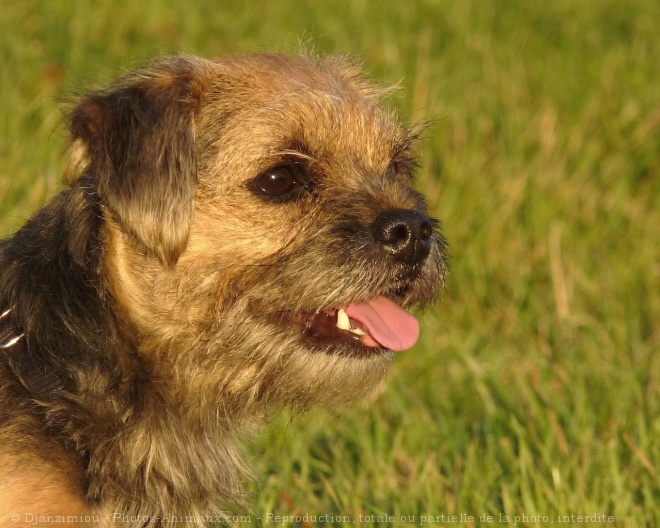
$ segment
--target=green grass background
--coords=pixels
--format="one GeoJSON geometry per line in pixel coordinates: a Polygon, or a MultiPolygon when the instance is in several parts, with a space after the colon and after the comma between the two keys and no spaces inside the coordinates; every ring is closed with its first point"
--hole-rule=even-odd
{"type": "Polygon", "coordinates": [[[653,0],[594,0],[318,1],[4,0],[0,12],[0,236],[12,233],[59,188],[66,137],[60,113],[61,101],[77,91],[100,85],[154,55],[180,51],[212,56],[259,50],[297,51],[301,42],[322,52],[348,52],[363,57],[368,72],[383,83],[400,82],[401,89],[390,101],[408,120],[432,120],[422,144],[418,186],[428,194],[433,213],[441,219],[452,250],[452,274],[441,302],[422,318],[423,336],[416,349],[401,354],[385,389],[373,401],[334,413],[316,411],[303,418],[278,418],[250,447],[259,479],[250,485],[250,517],[242,526],[549,526],[660,526],[660,2],[653,0]],[[269,515],[328,515],[335,520],[279,522],[269,515]],[[577,515],[614,516],[613,523],[579,523],[577,515]],[[457,522],[447,522],[447,516],[464,514],[457,522]]]}

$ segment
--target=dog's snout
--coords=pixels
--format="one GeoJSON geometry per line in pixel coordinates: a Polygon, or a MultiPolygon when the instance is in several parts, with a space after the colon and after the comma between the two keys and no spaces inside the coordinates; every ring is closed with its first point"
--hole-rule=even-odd
{"type": "Polygon", "coordinates": [[[408,264],[416,264],[422,262],[429,254],[431,250],[433,229],[433,224],[428,216],[416,210],[397,209],[387,211],[379,215],[373,223],[372,230],[375,238],[395,259],[408,264]]]}

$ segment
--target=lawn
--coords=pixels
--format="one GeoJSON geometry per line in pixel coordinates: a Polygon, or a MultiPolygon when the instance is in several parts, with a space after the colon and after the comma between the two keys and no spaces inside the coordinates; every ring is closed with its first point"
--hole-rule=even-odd
{"type": "Polygon", "coordinates": [[[5,0],[0,19],[0,236],[12,233],[59,188],[67,137],[60,109],[75,93],[98,86],[154,55],[180,51],[210,56],[259,50],[295,51],[311,47],[322,53],[348,52],[362,58],[367,72],[383,83],[401,85],[389,102],[407,119],[429,123],[419,149],[418,187],[427,194],[434,215],[440,218],[451,249],[451,276],[439,304],[421,316],[423,335],[416,349],[400,354],[385,388],[366,403],[333,412],[316,411],[302,417],[280,417],[251,444],[250,451],[258,479],[249,485],[250,509],[237,511],[239,526],[583,526],[660,527],[660,32],[660,2],[653,0],[524,1],[464,0],[245,1],[5,0]]]}

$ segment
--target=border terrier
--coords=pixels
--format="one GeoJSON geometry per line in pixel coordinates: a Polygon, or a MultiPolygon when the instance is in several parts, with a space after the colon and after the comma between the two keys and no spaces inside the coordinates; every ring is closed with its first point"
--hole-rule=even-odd
{"type": "Polygon", "coordinates": [[[417,128],[403,124],[380,104],[385,91],[366,79],[350,59],[259,54],[211,60],[188,56],[165,57],[121,79],[107,89],[87,95],[67,114],[71,138],[64,190],[11,237],[0,242],[0,515],[14,527],[58,520],[73,526],[159,526],[176,515],[182,525],[201,526],[209,516],[243,500],[240,482],[250,474],[241,454],[241,438],[254,433],[276,410],[340,406],[361,397],[381,381],[397,351],[411,347],[418,338],[418,321],[406,310],[433,302],[447,272],[445,242],[421,195],[412,188],[417,128]]]}

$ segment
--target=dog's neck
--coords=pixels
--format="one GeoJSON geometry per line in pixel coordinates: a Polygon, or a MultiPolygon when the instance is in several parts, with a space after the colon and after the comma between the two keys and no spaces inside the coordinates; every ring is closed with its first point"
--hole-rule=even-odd
{"type": "Polygon", "coordinates": [[[173,407],[170,398],[187,396],[169,394],[168,383],[177,373],[159,368],[157,377],[150,357],[137,351],[135,343],[125,337],[127,332],[113,315],[112,302],[99,274],[94,275],[103,255],[94,253],[94,231],[83,232],[86,236],[71,240],[71,233],[80,233],[75,224],[89,225],[93,220],[81,221],[76,215],[92,215],[80,189],[69,189],[59,196],[13,238],[0,243],[0,284],[4,297],[0,301],[1,314],[11,308],[3,320],[0,332],[7,347],[0,355],[0,360],[16,375],[17,386],[22,386],[39,405],[29,407],[53,441],[68,449],[88,481],[83,493],[93,502],[136,515],[150,515],[157,511],[192,511],[201,505],[211,509],[211,500],[235,501],[238,483],[247,472],[241,460],[236,429],[249,430],[252,424],[236,424],[237,419],[198,401],[173,407]],[[79,264],[82,255],[91,255],[94,261],[79,264]]]}
{"type": "Polygon", "coordinates": [[[28,348],[22,328],[13,320],[11,308],[3,308],[0,302],[0,353],[5,355],[9,366],[19,383],[32,395],[40,400],[49,402],[56,400],[59,394],[70,389],[70,379],[66,379],[37,359],[28,348]]]}
{"type": "Polygon", "coordinates": [[[93,361],[86,350],[91,347],[101,350],[101,338],[98,331],[102,321],[98,317],[94,320],[95,309],[102,301],[96,296],[93,278],[86,271],[83,259],[96,258],[98,216],[93,195],[82,187],[66,189],[11,238],[3,241],[0,246],[0,312],[5,315],[0,322],[0,331],[6,336],[3,362],[7,364],[19,383],[35,400],[46,403],[57,402],[76,391],[76,384],[65,363],[72,360],[80,363],[93,361]],[[83,306],[81,298],[91,300],[83,306]]]}

